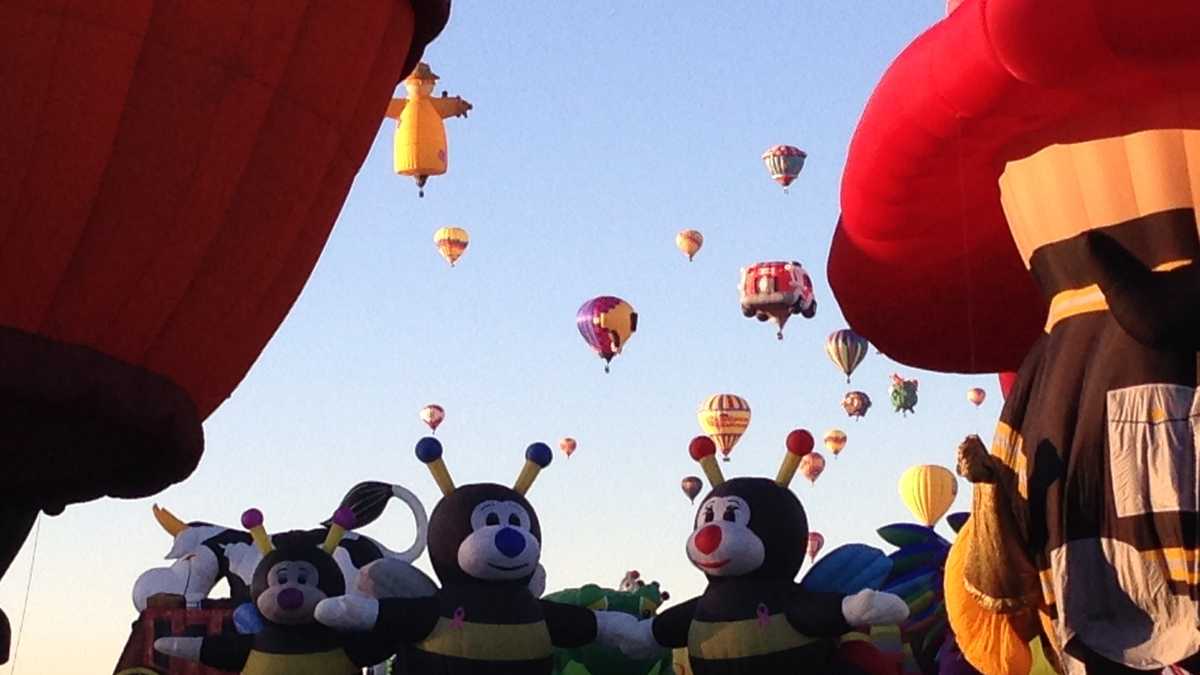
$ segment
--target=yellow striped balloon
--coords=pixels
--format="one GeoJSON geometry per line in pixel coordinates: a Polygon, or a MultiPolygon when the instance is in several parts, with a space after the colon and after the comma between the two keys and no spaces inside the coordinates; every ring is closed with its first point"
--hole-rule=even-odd
{"type": "Polygon", "coordinates": [[[847,441],[847,436],[845,432],[839,429],[830,429],[825,434],[823,440],[825,448],[831,452],[836,457],[843,449],[847,441]]]}
{"type": "Polygon", "coordinates": [[[733,394],[714,394],[704,401],[697,413],[698,421],[702,431],[712,440],[723,455],[725,461],[729,461],[729,455],[748,427],[751,417],[751,410],[745,399],[733,394]]]}
{"type": "Polygon", "coordinates": [[[687,256],[690,262],[703,245],[704,237],[699,231],[692,229],[686,229],[679,232],[676,237],[676,247],[687,256]]]}
{"type": "Polygon", "coordinates": [[[434,233],[434,243],[442,256],[452,267],[466,249],[469,243],[469,236],[466,230],[458,227],[442,227],[434,233]]]}

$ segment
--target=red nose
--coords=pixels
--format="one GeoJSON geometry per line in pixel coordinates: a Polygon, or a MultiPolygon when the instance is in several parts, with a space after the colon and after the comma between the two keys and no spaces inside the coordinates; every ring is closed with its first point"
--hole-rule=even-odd
{"type": "Polygon", "coordinates": [[[696,533],[694,540],[696,548],[702,553],[706,555],[710,554],[718,548],[722,539],[721,529],[715,525],[707,525],[696,533]]]}

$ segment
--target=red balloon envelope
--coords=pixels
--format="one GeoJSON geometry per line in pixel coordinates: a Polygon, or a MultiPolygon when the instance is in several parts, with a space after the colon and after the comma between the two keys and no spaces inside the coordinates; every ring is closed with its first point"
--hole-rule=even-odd
{"type": "Polygon", "coordinates": [[[104,496],[148,496],[191,474],[204,447],[200,423],[232,393],[291,307],[312,271],[395,89],[448,19],[449,0],[359,0],[343,3],[132,0],[89,2],[0,0],[0,287],[0,491],[7,507],[0,522],[0,575],[7,565],[6,548],[23,540],[33,513],[104,496]]]}
{"type": "Polygon", "coordinates": [[[1007,398],[1011,389],[1017,378],[1017,372],[1000,372],[998,376],[1000,386],[1003,397],[1007,398]]]}
{"type": "Polygon", "coordinates": [[[995,372],[1017,369],[1047,320],[1047,303],[1016,247],[1001,205],[999,179],[1007,163],[1053,144],[1129,133],[1124,124],[1146,124],[1148,128],[1195,128],[1199,121],[1194,71],[1200,52],[1194,29],[1200,19],[1200,4],[1186,0],[1162,0],[1148,5],[1140,0],[989,0],[967,0],[913,42],[893,62],[871,96],[850,144],[841,190],[842,217],[833,238],[828,267],[828,280],[851,327],[891,358],[909,365],[938,371],[995,372]],[[1101,103],[1121,99],[1135,108],[1164,91],[1178,92],[1179,102],[1146,110],[1163,118],[1154,123],[1118,114],[1097,116],[1101,103]],[[1074,129],[1067,120],[1084,120],[1074,129]]]}

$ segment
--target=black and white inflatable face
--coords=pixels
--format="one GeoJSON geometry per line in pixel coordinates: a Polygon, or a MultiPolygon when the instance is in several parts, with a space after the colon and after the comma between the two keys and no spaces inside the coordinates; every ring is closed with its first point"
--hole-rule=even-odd
{"type": "Polygon", "coordinates": [[[288,625],[308,624],[314,621],[313,613],[318,602],[326,598],[345,594],[345,583],[342,572],[331,556],[323,551],[309,532],[289,532],[273,535],[273,540],[277,548],[264,556],[255,571],[251,591],[255,605],[266,620],[277,624],[288,625]]]}
{"type": "Polygon", "coordinates": [[[430,519],[429,551],[436,572],[443,583],[468,577],[479,580],[500,582],[517,581],[527,583],[537,570],[540,557],[541,535],[536,513],[525,498],[510,488],[495,484],[462,485],[439,503],[430,519]]]}
{"type": "Polygon", "coordinates": [[[693,531],[687,540],[686,549],[689,561],[708,576],[719,578],[753,576],[767,578],[794,578],[799,571],[806,550],[808,530],[806,516],[798,499],[787,489],[766,478],[737,478],[722,483],[703,500],[696,514],[693,531]]]}

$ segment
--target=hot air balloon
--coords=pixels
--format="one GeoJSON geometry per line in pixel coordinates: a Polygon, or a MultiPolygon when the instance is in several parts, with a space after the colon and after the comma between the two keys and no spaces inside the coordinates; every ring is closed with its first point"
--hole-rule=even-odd
{"type": "Polygon", "coordinates": [[[777,338],[783,340],[782,330],[791,314],[798,314],[811,319],[817,310],[811,280],[801,264],[795,261],[787,262],[759,262],[743,268],[739,284],[740,304],[743,315],[748,318],[754,317],[761,321],[771,320],[777,327],[777,338]]]}
{"type": "Polygon", "coordinates": [[[147,0],[78,5],[4,2],[1,22],[0,185],[0,354],[0,408],[10,414],[0,429],[3,511],[0,515],[0,576],[7,568],[40,509],[51,513],[104,496],[139,499],[188,477],[203,453],[202,421],[230,396],[290,309],[312,272],[398,81],[409,72],[448,18],[449,2],[368,0],[344,6],[277,3],[174,2],[147,0]]]}
{"type": "Polygon", "coordinates": [[[909,412],[913,412],[918,400],[917,391],[919,382],[915,379],[905,379],[893,373],[891,377],[890,398],[895,411],[905,415],[909,412]]]}
{"type": "Polygon", "coordinates": [[[827,462],[819,452],[810,452],[802,457],[800,461],[799,470],[810,482],[814,483],[824,470],[827,462]]]}
{"type": "Polygon", "coordinates": [[[847,441],[847,436],[845,432],[839,429],[830,429],[825,434],[823,440],[825,448],[836,457],[843,449],[847,441]]]}
{"type": "Polygon", "coordinates": [[[394,169],[397,174],[413,177],[418,187],[420,197],[424,197],[424,187],[429,176],[445,174],[447,168],[448,154],[443,118],[465,116],[473,107],[459,96],[448,97],[444,91],[440,97],[431,96],[438,77],[425,63],[420,63],[404,83],[409,98],[392,99],[385,115],[396,120],[396,130],[394,138],[394,169]]]}
{"type": "Polygon", "coordinates": [[[810,561],[814,560],[824,546],[825,540],[822,534],[814,531],[809,533],[808,538],[808,546],[807,550],[810,561]]]}
{"type": "Polygon", "coordinates": [[[830,334],[827,339],[825,345],[826,352],[830,358],[842,371],[846,375],[848,384],[853,372],[863,360],[867,354],[870,344],[863,338],[849,329],[841,329],[830,334]]]}
{"type": "Polygon", "coordinates": [[[559,447],[568,458],[573,454],[577,446],[577,443],[575,439],[571,437],[565,437],[560,440],[559,447]]]}
{"type": "Polygon", "coordinates": [[[699,495],[703,487],[703,484],[700,478],[695,476],[688,476],[682,479],[681,484],[682,490],[693,504],[695,499],[699,495]]]}
{"type": "Polygon", "coordinates": [[[984,389],[976,387],[977,388],[972,388],[967,391],[967,400],[978,408],[986,399],[986,392],[984,389]]]}
{"type": "Polygon", "coordinates": [[[605,362],[605,373],[609,372],[609,364],[614,356],[620,353],[629,339],[637,329],[638,315],[632,306],[622,299],[610,296],[600,296],[588,301],[581,306],[577,313],[576,320],[578,329],[587,343],[605,362]]]}
{"type": "Polygon", "coordinates": [[[684,229],[677,234],[676,239],[676,245],[679,250],[688,257],[689,262],[693,260],[695,254],[702,248],[704,240],[703,236],[699,231],[692,229],[684,229]]]}
{"type": "Polygon", "coordinates": [[[899,481],[899,493],[906,506],[917,520],[928,527],[932,527],[938,522],[951,506],[957,494],[957,479],[950,470],[939,465],[915,465],[904,472],[899,481]]]}
{"type": "Polygon", "coordinates": [[[469,236],[466,230],[458,227],[442,227],[436,231],[433,238],[436,247],[444,259],[453,267],[469,245],[469,236]]]}
{"type": "Polygon", "coordinates": [[[430,404],[423,407],[419,414],[420,418],[434,433],[445,417],[445,412],[442,406],[435,404],[430,404]]]}
{"type": "Polygon", "coordinates": [[[864,417],[871,406],[871,401],[869,397],[865,392],[859,391],[851,391],[845,395],[842,402],[842,406],[848,416],[856,418],[864,417]]]}
{"type": "Polygon", "coordinates": [[[714,442],[726,462],[735,446],[748,427],[751,417],[751,410],[745,399],[733,394],[714,394],[706,399],[701,405],[697,413],[698,421],[702,431],[714,442]]]}
{"type": "Polygon", "coordinates": [[[807,155],[803,150],[789,145],[776,145],[764,152],[762,158],[772,179],[782,186],[786,194],[788,188],[800,173],[804,165],[807,155]]]}

